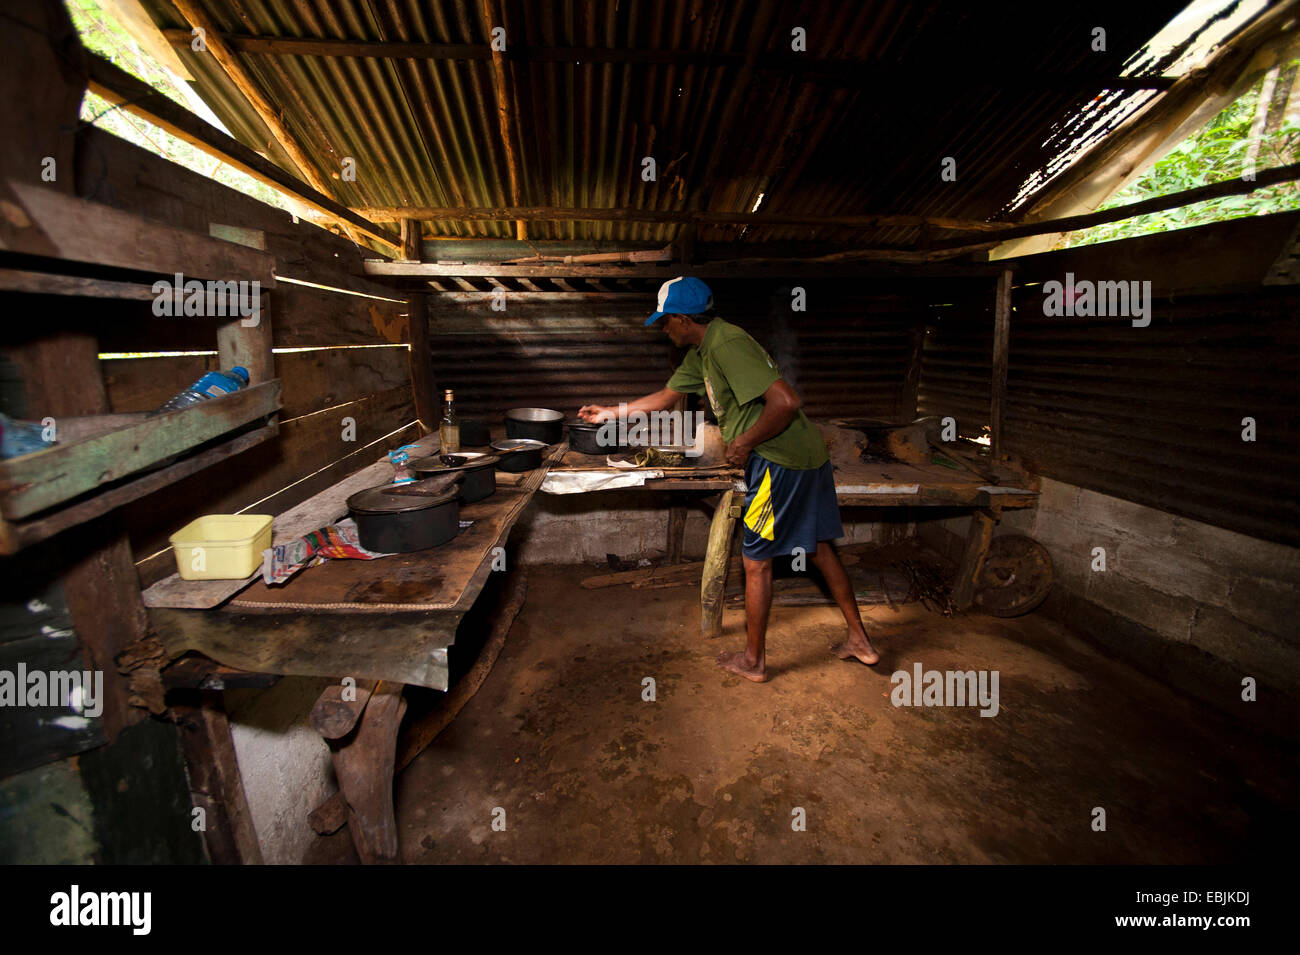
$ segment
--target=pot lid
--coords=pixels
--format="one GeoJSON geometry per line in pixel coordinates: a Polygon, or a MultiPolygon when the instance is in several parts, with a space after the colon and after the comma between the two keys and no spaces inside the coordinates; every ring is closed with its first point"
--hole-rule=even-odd
{"type": "Polygon", "coordinates": [[[415,459],[408,462],[408,467],[419,473],[435,473],[477,470],[495,466],[500,460],[499,456],[472,452],[450,454],[448,457],[455,459],[464,459],[460,464],[448,464],[443,461],[441,453],[415,459]]]}
{"type": "Polygon", "coordinates": [[[521,451],[542,450],[550,446],[544,442],[533,439],[505,439],[492,443],[493,450],[507,454],[521,451]]]}
{"type": "Polygon", "coordinates": [[[448,490],[431,495],[412,493],[397,493],[404,485],[387,484],[359,491],[348,497],[346,503],[349,511],[365,514],[393,514],[419,511],[443,505],[456,500],[460,489],[455,486],[448,490]]]}

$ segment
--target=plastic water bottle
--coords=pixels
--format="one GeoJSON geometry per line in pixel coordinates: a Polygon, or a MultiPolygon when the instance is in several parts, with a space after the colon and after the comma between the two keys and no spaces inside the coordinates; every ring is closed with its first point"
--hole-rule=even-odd
{"type": "Polygon", "coordinates": [[[0,458],[7,459],[20,456],[50,447],[54,442],[45,438],[45,429],[42,424],[14,419],[0,413],[0,458]]]}
{"type": "Polygon", "coordinates": [[[235,366],[228,372],[215,371],[206,373],[188,388],[174,396],[158,409],[158,413],[173,411],[188,407],[208,399],[232,393],[248,385],[250,378],[248,370],[241,366],[235,366]]]}
{"type": "Polygon", "coordinates": [[[415,445],[405,445],[387,453],[389,460],[395,467],[395,475],[392,483],[397,484],[413,483],[415,480],[408,466],[409,460],[409,451],[415,448],[415,445]]]}

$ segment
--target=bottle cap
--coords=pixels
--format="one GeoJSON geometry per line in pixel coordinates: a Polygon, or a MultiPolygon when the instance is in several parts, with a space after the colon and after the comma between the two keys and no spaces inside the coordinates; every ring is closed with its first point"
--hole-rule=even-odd
{"type": "Polygon", "coordinates": [[[231,369],[231,373],[242,379],[246,385],[250,380],[250,375],[247,369],[242,366],[235,366],[231,369]]]}
{"type": "Polygon", "coordinates": [[[445,392],[445,400],[453,400],[453,390],[447,389],[445,392]]]}

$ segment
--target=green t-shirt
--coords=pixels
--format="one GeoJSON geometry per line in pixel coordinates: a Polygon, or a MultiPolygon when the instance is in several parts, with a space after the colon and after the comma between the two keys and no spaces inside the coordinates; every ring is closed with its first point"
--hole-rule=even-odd
{"type": "MultiPolygon", "coordinates": [[[[729,443],[747,431],[759,418],[765,404],[760,398],[774,382],[781,378],[780,371],[764,349],[744,330],[721,319],[714,319],[707,327],[702,344],[691,349],[667,383],[669,389],[683,393],[707,394],[724,439],[729,443]]],[[[821,435],[801,409],[783,432],[754,447],[757,454],[778,465],[799,470],[818,468],[828,460],[828,453],[821,435]]]]}

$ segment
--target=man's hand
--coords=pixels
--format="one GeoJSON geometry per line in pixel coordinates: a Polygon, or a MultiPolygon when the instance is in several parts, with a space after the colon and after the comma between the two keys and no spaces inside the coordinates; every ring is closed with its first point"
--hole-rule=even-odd
{"type": "Polygon", "coordinates": [[[728,464],[734,467],[744,468],[753,449],[748,445],[737,439],[729,444],[726,449],[725,455],[725,459],[728,464]]]}
{"type": "Polygon", "coordinates": [[[584,406],[578,410],[578,417],[589,423],[598,423],[612,419],[617,416],[617,411],[606,406],[593,404],[584,406]]]}

